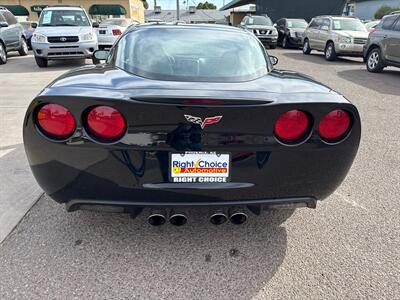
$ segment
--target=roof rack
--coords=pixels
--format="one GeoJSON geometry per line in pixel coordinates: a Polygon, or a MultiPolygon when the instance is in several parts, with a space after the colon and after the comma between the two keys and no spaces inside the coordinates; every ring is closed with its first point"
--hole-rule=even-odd
{"type": "Polygon", "coordinates": [[[391,12],[391,15],[398,14],[400,14],[400,10],[395,11],[391,12]]]}

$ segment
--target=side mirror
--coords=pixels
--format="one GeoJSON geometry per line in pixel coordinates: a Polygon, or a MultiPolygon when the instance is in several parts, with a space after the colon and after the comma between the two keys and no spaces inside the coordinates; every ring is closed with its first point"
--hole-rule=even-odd
{"type": "Polygon", "coordinates": [[[7,22],[0,22],[0,27],[8,27],[9,26],[7,22]]]}
{"type": "Polygon", "coordinates": [[[93,22],[92,25],[93,28],[99,28],[99,23],[95,22],[93,22]]]}
{"type": "Polygon", "coordinates": [[[274,66],[278,64],[279,60],[276,56],[271,56],[270,54],[269,58],[272,64],[273,66],[274,64],[274,66]]]}
{"type": "Polygon", "coordinates": [[[329,29],[330,28],[326,25],[322,25],[324,26],[321,26],[321,30],[328,31],[329,29]]]}
{"type": "Polygon", "coordinates": [[[100,61],[106,61],[109,55],[109,51],[105,50],[96,50],[93,54],[93,59],[92,59],[94,64],[98,64],[102,62],[100,61]]]}
{"type": "Polygon", "coordinates": [[[37,23],[31,23],[31,27],[34,29],[36,29],[38,25],[37,23]]]}

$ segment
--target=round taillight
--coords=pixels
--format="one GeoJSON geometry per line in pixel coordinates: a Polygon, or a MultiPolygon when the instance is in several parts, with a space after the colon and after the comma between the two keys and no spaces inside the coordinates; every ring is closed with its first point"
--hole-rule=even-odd
{"type": "Polygon", "coordinates": [[[346,111],[338,109],[339,110],[334,110],[330,112],[324,116],[319,124],[319,128],[318,130],[321,138],[328,142],[334,142],[339,140],[343,138],[347,133],[350,127],[351,120],[349,115],[346,111]]]}
{"type": "Polygon", "coordinates": [[[47,104],[41,107],[36,116],[37,120],[37,124],[41,131],[47,136],[54,139],[65,139],[71,136],[75,130],[75,121],[73,116],[69,110],[62,105],[54,104],[47,104]]]}
{"type": "Polygon", "coordinates": [[[309,126],[309,119],[307,115],[303,112],[299,110],[291,110],[281,115],[278,119],[275,124],[275,134],[277,138],[283,142],[288,143],[293,143],[299,141],[304,138],[308,130],[309,126]]]}
{"type": "Polygon", "coordinates": [[[87,124],[88,130],[95,138],[107,141],[114,141],[120,139],[124,134],[126,130],[126,123],[124,118],[121,113],[117,110],[111,107],[105,106],[99,106],[94,108],[88,113],[87,118],[87,124]]]}

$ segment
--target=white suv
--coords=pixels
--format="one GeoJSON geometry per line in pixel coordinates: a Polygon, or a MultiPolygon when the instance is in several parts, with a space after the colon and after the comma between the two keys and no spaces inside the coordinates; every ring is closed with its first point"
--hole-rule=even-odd
{"type": "Polygon", "coordinates": [[[47,67],[49,60],[72,59],[92,58],[92,53],[98,49],[97,35],[93,27],[98,27],[97,23],[92,24],[85,10],[80,7],[56,6],[45,8],[42,12],[36,29],[31,40],[36,62],[39,67],[47,67]]]}

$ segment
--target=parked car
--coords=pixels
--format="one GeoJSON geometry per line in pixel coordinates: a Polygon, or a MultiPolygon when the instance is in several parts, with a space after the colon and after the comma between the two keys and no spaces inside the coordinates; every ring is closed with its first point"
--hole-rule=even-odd
{"type": "Polygon", "coordinates": [[[310,54],[312,50],[323,51],[325,55],[326,60],[333,61],[339,56],[346,56],[363,57],[363,50],[364,46],[367,42],[368,36],[368,32],[365,27],[365,26],[359,19],[351,17],[320,16],[313,19],[312,20],[304,33],[303,52],[305,54],[310,54]]]}
{"type": "Polygon", "coordinates": [[[7,61],[7,53],[13,51],[18,51],[21,56],[24,56],[28,54],[28,48],[26,39],[24,34],[24,30],[21,24],[19,24],[17,20],[11,12],[7,9],[3,7],[0,7],[0,64],[5,64],[7,61]]]}
{"type": "Polygon", "coordinates": [[[196,206],[210,207],[209,220],[217,226],[229,220],[236,225],[247,220],[248,207],[257,215],[263,210],[278,207],[292,208],[304,206],[315,209],[317,201],[329,197],[341,183],[351,166],[358,149],[361,131],[361,124],[358,109],[339,93],[307,76],[292,71],[278,70],[273,67],[277,59],[269,55],[252,33],[232,27],[217,25],[154,25],[132,26],[126,30],[110,50],[97,50],[93,56],[106,62],[102,65],[82,67],[64,74],[42,90],[29,106],[23,124],[23,137],[26,154],[34,176],[45,192],[56,201],[65,204],[68,212],[92,207],[137,214],[145,207],[152,208],[148,215],[148,222],[153,225],[165,224],[167,217],[172,225],[184,225],[187,219],[185,207],[196,206]]]}
{"type": "Polygon", "coordinates": [[[275,49],[277,47],[278,33],[277,29],[274,26],[270,18],[266,16],[245,16],[242,20],[239,26],[240,27],[249,31],[253,33],[264,45],[268,46],[272,49],[275,49]]]}
{"type": "Polygon", "coordinates": [[[98,43],[100,49],[106,48],[110,48],[119,37],[130,25],[135,24],[140,24],[136,21],[131,19],[112,18],[102,21],[99,26],[96,30],[97,31],[98,43]]]}
{"type": "Polygon", "coordinates": [[[373,31],[380,22],[382,20],[374,20],[376,21],[371,21],[366,23],[365,26],[368,32],[369,32],[373,31]]]}
{"type": "Polygon", "coordinates": [[[38,24],[31,41],[34,54],[37,65],[42,68],[48,66],[48,60],[65,60],[91,58],[93,53],[98,49],[98,42],[96,33],[93,27],[98,27],[97,23],[92,24],[85,10],[80,7],[58,6],[44,8],[41,14],[38,24]]]}
{"type": "Polygon", "coordinates": [[[303,19],[292,19],[284,18],[277,21],[275,26],[278,32],[278,44],[282,45],[283,48],[296,47],[301,49],[303,41],[303,36],[304,32],[308,25],[308,23],[303,19]]]}
{"type": "Polygon", "coordinates": [[[395,66],[400,67],[400,13],[385,16],[380,23],[376,26],[375,30],[370,33],[369,38],[364,51],[364,58],[368,71],[376,73],[377,72],[381,72],[386,66],[395,66]]]}
{"type": "Polygon", "coordinates": [[[31,39],[34,31],[37,26],[37,24],[36,22],[32,22],[24,21],[25,22],[20,22],[24,29],[24,33],[27,41],[28,47],[30,49],[32,49],[31,43],[31,39]],[[33,28],[32,23],[36,23],[35,24],[33,28]]]}

